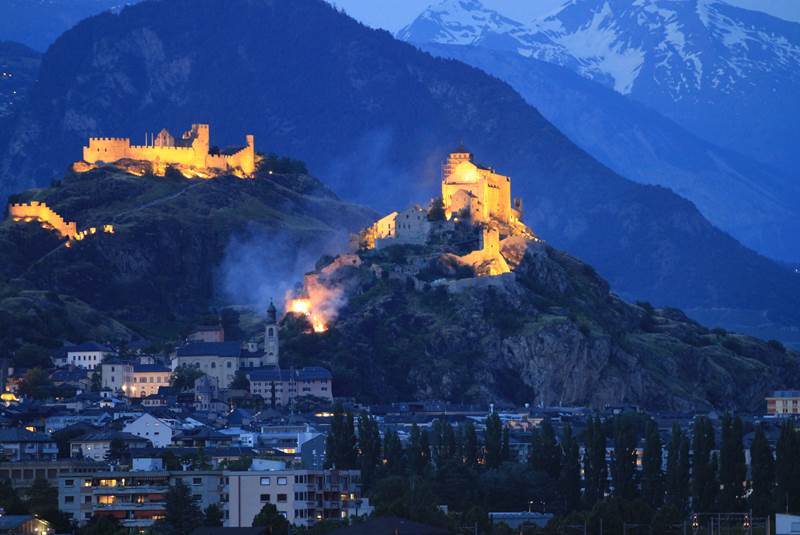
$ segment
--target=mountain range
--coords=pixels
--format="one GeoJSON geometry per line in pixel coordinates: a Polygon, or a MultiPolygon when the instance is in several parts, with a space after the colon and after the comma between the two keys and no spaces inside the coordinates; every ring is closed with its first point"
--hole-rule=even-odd
{"type": "Polygon", "coordinates": [[[793,140],[797,138],[797,122],[789,119],[800,115],[800,103],[796,97],[800,82],[800,25],[714,0],[568,0],[553,14],[521,23],[484,8],[479,0],[446,0],[431,7],[397,35],[404,40],[480,46],[508,51],[560,65],[644,104],[707,140],[788,172],[795,172],[798,162],[793,140]]]}
{"type": "Polygon", "coordinates": [[[665,188],[638,184],[623,178],[583,152],[504,82],[460,62],[434,58],[384,32],[367,28],[319,0],[276,0],[269,2],[202,0],[176,0],[169,2],[145,2],[89,18],[62,35],[45,53],[37,82],[31,87],[29,105],[19,111],[0,145],[0,180],[5,194],[45,184],[63,175],[63,169],[80,156],[80,148],[91,135],[138,137],[166,126],[175,131],[197,121],[211,123],[215,143],[223,145],[240,139],[243,132],[254,133],[258,150],[300,157],[344,199],[365,203],[381,210],[436,196],[442,158],[456,144],[463,141],[481,160],[512,176],[514,194],[525,199],[525,220],[550,243],[592,263],[622,296],[712,313],[753,313],[759,320],[742,326],[766,337],[791,340],[800,321],[795,304],[800,298],[800,278],[787,268],[756,254],[710,224],[692,204],[665,188]]]}
{"type": "MultiPolygon", "coordinates": [[[[679,125],[668,105],[645,103],[631,92],[606,84],[596,72],[602,55],[611,53],[595,46],[596,57],[587,58],[577,55],[567,61],[569,50],[562,46],[554,57],[531,45],[524,49],[520,43],[539,42],[545,22],[553,26],[560,13],[525,26],[483,6],[478,0],[447,0],[429,8],[398,35],[435,55],[462,60],[506,81],[576,143],[608,167],[635,181],[665,186],[694,202],[705,216],[722,229],[763,254],[790,262],[800,257],[800,242],[793,238],[800,229],[800,186],[792,173],[725,147],[725,136],[696,130],[692,125],[679,125]],[[593,69],[580,70],[581,62],[594,64],[593,69]]],[[[695,13],[685,9],[687,2],[681,2],[682,9],[668,17],[649,21],[648,47],[642,53],[643,65],[662,57],[671,46],[666,28],[692,26],[695,13]]],[[[648,14],[661,4],[650,0],[621,8],[615,4],[614,19],[598,23],[604,29],[581,26],[582,39],[597,40],[612,31],[618,40],[639,38],[640,29],[631,23],[628,10],[638,8],[648,14]]],[[[798,110],[786,105],[776,121],[785,125],[798,110]]],[[[590,1],[564,7],[572,13],[579,8],[589,12],[597,7],[590,1]]],[[[685,88],[673,98],[683,103],[697,88],[685,88]]],[[[737,63],[756,63],[749,51],[741,51],[737,63]]],[[[697,56],[709,61],[720,50],[712,47],[697,56]]],[[[705,39],[713,39],[717,28],[694,25],[706,32],[705,39]]],[[[766,109],[755,112],[763,126],[770,118],[766,109]]],[[[763,134],[762,130],[750,128],[746,137],[752,141],[763,134]]],[[[730,87],[715,87],[714,94],[729,94],[730,87]]],[[[741,76],[763,78],[758,72],[742,72],[741,76]]],[[[705,113],[710,105],[697,101],[696,106],[705,113]]],[[[634,86],[648,76],[637,72],[634,86]]],[[[772,100],[758,102],[762,107],[774,105],[772,100]]],[[[727,9],[711,3],[707,9],[727,9]]],[[[735,97],[749,103],[750,89],[747,97],[735,97]]],[[[730,130],[727,125],[720,130],[726,135],[730,130]]],[[[793,72],[785,82],[792,85],[793,72]]],[[[793,24],[778,20],[778,26],[793,24]]]]}

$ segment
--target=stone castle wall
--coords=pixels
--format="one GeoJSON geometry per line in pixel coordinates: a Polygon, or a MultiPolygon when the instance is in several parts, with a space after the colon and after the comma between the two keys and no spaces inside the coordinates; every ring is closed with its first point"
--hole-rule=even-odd
{"type": "Polygon", "coordinates": [[[208,125],[193,125],[197,135],[190,146],[138,145],[131,145],[130,138],[90,137],[88,146],[83,147],[83,160],[89,164],[104,163],[113,163],[125,159],[147,161],[155,164],[176,165],[190,168],[216,170],[225,172],[240,169],[245,175],[252,175],[255,170],[254,136],[246,135],[247,146],[233,154],[211,154],[209,150],[208,125]]]}
{"type": "Polygon", "coordinates": [[[16,221],[24,221],[28,222],[34,220],[47,224],[60,234],[62,237],[73,239],[79,234],[76,222],[67,222],[57,213],[50,208],[44,203],[33,201],[30,203],[17,203],[9,205],[9,216],[16,221]]]}

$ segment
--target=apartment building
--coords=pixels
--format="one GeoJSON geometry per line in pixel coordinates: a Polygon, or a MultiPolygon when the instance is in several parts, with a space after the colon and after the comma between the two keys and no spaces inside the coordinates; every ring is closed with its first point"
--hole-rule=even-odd
{"type": "Polygon", "coordinates": [[[367,515],[371,510],[368,500],[361,495],[360,470],[287,470],[229,471],[224,472],[225,527],[248,527],[266,503],[270,503],[295,526],[308,527],[323,519],[339,519],[367,515]]]}
{"type": "Polygon", "coordinates": [[[165,497],[170,487],[180,480],[190,488],[200,507],[204,509],[213,503],[219,503],[222,496],[223,480],[222,471],[106,471],[89,474],[83,473],[60,474],[58,478],[59,509],[79,525],[83,525],[94,516],[108,516],[116,518],[124,527],[144,529],[151,526],[160,518],[164,517],[165,505],[165,497]]]}

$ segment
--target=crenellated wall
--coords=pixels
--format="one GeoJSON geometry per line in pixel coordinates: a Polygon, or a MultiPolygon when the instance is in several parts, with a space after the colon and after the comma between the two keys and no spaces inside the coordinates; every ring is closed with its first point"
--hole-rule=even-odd
{"type": "Polygon", "coordinates": [[[17,203],[9,205],[9,216],[15,221],[21,221],[28,222],[36,220],[51,227],[63,237],[73,239],[78,235],[77,226],[77,222],[66,222],[61,216],[46,205],[37,201],[33,201],[30,203],[17,203]]]}
{"type": "Polygon", "coordinates": [[[90,138],[88,146],[83,148],[83,160],[89,164],[104,163],[112,163],[125,159],[147,161],[159,165],[174,165],[190,168],[228,172],[241,172],[247,177],[255,173],[255,159],[254,136],[247,134],[246,139],[247,146],[233,154],[210,154],[209,149],[209,125],[195,124],[190,131],[186,132],[180,140],[176,140],[164,129],[159,135],[158,140],[146,145],[131,145],[129,138],[112,138],[96,137],[90,138]]]}
{"type": "Polygon", "coordinates": [[[44,203],[37,201],[33,201],[30,203],[16,203],[9,205],[9,216],[16,222],[28,222],[37,221],[45,228],[51,229],[57,232],[64,238],[68,238],[67,247],[71,246],[71,241],[80,241],[89,236],[100,233],[113,234],[115,233],[113,225],[109,224],[104,225],[99,231],[97,227],[90,227],[84,230],[78,231],[76,222],[66,222],[63,217],[49,207],[44,203]]]}

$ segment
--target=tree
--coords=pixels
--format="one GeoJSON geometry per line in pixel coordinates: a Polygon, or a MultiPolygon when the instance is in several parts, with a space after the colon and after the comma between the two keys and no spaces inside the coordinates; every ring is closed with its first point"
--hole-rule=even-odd
{"type": "Polygon", "coordinates": [[[288,535],[289,529],[289,522],[283,515],[279,513],[275,505],[267,502],[262,508],[258,514],[254,517],[252,527],[264,527],[267,534],[274,535],[288,535]]]}
{"type": "Polygon", "coordinates": [[[758,425],[750,448],[751,456],[751,469],[752,491],[750,498],[750,506],[755,516],[767,516],[772,512],[771,507],[775,477],[775,469],[773,455],[762,426],[758,425]]]}
{"type": "Polygon", "coordinates": [[[164,518],[157,521],[153,530],[160,535],[190,535],[194,530],[202,525],[204,517],[202,512],[189,487],[181,481],[177,481],[167,492],[165,496],[165,509],[164,518]]]}
{"type": "Polygon", "coordinates": [[[430,442],[427,431],[421,431],[415,422],[411,427],[408,451],[409,470],[411,474],[419,476],[424,475],[430,460],[430,442]]]}
{"type": "Polygon", "coordinates": [[[713,425],[707,417],[698,417],[693,425],[692,450],[692,499],[693,509],[698,512],[710,512],[714,510],[716,494],[716,485],[715,462],[711,454],[715,444],[713,425]]]}
{"type": "Polygon", "coordinates": [[[637,494],[636,444],[637,440],[635,429],[629,418],[625,415],[621,415],[614,419],[614,455],[611,466],[612,478],[614,486],[614,495],[625,500],[632,500],[637,494]]]}
{"type": "Polygon", "coordinates": [[[722,440],[719,457],[720,505],[720,510],[725,512],[732,511],[739,511],[743,509],[744,482],[746,478],[746,465],[743,442],[742,422],[739,417],[734,418],[727,414],[722,419],[721,440],[722,440]]]}
{"type": "Polygon", "coordinates": [[[545,474],[554,482],[558,480],[561,470],[561,463],[562,451],[557,442],[555,432],[551,422],[549,418],[545,418],[538,429],[534,429],[531,439],[531,447],[528,461],[530,465],[534,470],[545,474]]]}
{"type": "Polygon", "coordinates": [[[505,426],[502,431],[502,435],[501,450],[500,454],[502,462],[507,462],[511,461],[510,438],[509,429],[505,426]]]}
{"type": "Polygon", "coordinates": [[[78,535],[128,535],[128,529],[120,525],[119,521],[114,517],[103,515],[95,515],[82,527],[77,530],[78,535]]]}
{"type": "Polygon", "coordinates": [[[325,464],[327,468],[348,469],[353,469],[357,467],[357,440],[355,434],[355,427],[353,415],[349,411],[346,415],[341,405],[337,403],[333,410],[334,414],[329,432],[326,438],[326,459],[325,464]]]}
{"type": "Polygon", "coordinates": [[[642,495],[645,500],[652,508],[657,509],[662,505],[664,497],[664,484],[662,470],[662,445],[657,425],[651,418],[647,422],[645,432],[645,441],[642,465],[642,495]]]}
{"type": "Polygon", "coordinates": [[[777,510],[797,511],[800,507],[800,441],[792,421],[787,421],[782,424],[780,434],[776,446],[775,459],[776,489],[777,510]]]}
{"type": "Polygon", "coordinates": [[[441,197],[438,197],[431,200],[431,203],[428,211],[427,218],[430,221],[444,221],[446,218],[445,214],[444,205],[441,197]]]}
{"type": "Polygon", "coordinates": [[[58,509],[58,490],[49,484],[47,480],[42,478],[36,478],[27,492],[27,507],[32,513],[40,515],[44,514],[45,512],[58,509]]]}
{"type": "Polygon", "coordinates": [[[90,391],[95,392],[99,392],[102,387],[101,374],[97,371],[96,371],[91,374],[91,380],[90,391]]]}
{"type": "Polygon", "coordinates": [[[477,465],[478,461],[478,442],[476,430],[472,422],[468,420],[461,427],[462,458],[464,463],[468,466],[473,467],[477,465]]]}
{"type": "Polygon", "coordinates": [[[14,489],[10,480],[8,479],[3,479],[0,483],[0,508],[1,506],[7,515],[20,515],[29,513],[28,507],[25,504],[20,497],[18,492],[14,489]]]}
{"type": "Polygon", "coordinates": [[[35,399],[46,399],[52,397],[53,384],[46,372],[40,368],[32,368],[26,372],[22,379],[19,390],[23,396],[35,399]]]}
{"type": "Polygon", "coordinates": [[[212,503],[205,509],[204,513],[203,526],[210,527],[222,527],[224,522],[224,516],[222,508],[218,504],[212,503]]]}
{"type": "Polygon", "coordinates": [[[118,463],[127,458],[129,454],[129,449],[127,444],[120,438],[114,438],[110,441],[108,450],[105,457],[106,461],[118,463]]]}
{"type": "Polygon", "coordinates": [[[565,504],[565,511],[570,512],[580,510],[581,475],[580,470],[579,447],[572,433],[571,424],[567,423],[563,426],[561,445],[563,453],[562,459],[560,464],[561,470],[559,477],[559,490],[565,504]]]}
{"type": "Polygon", "coordinates": [[[358,424],[359,465],[362,473],[362,481],[367,488],[374,479],[376,472],[381,462],[381,447],[379,429],[377,422],[372,416],[362,414],[359,419],[358,424]]]}
{"type": "Polygon", "coordinates": [[[250,383],[245,368],[237,370],[231,383],[228,387],[231,389],[250,391],[250,383]]]}
{"type": "Polygon", "coordinates": [[[171,383],[173,387],[180,391],[193,389],[196,380],[205,374],[197,368],[189,366],[178,366],[173,373],[171,379],[171,383]]]}
{"type": "Polygon", "coordinates": [[[496,468],[502,463],[502,424],[500,418],[496,413],[492,412],[486,420],[485,443],[485,460],[487,468],[496,468]]]}
{"type": "Polygon", "coordinates": [[[384,433],[383,455],[386,471],[391,475],[399,475],[403,474],[405,470],[404,455],[403,447],[399,437],[395,431],[389,429],[384,433]]]}
{"type": "Polygon", "coordinates": [[[606,462],[606,438],[600,417],[590,418],[587,423],[586,440],[586,448],[584,456],[585,484],[585,500],[587,505],[593,505],[604,497],[607,486],[607,480],[608,468],[606,462]]]}
{"type": "Polygon", "coordinates": [[[689,441],[676,422],[674,422],[668,449],[666,483],[667,504],[683,514],[687,513],[689,496],[690,478],[689,441]]]}

